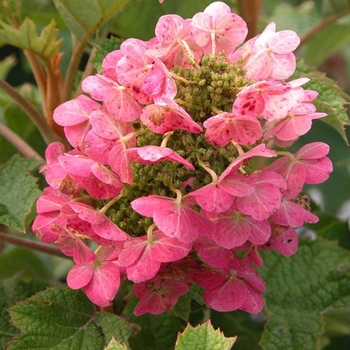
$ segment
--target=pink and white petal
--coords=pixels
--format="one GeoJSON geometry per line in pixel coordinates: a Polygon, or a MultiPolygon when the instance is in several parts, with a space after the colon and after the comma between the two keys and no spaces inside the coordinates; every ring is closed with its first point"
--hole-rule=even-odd
{"type": "Polygon", "coordinates": [[[137,260],[135,263],[127,267],[126,271],[128,279],[134,282],[134,283],[138,283],[149,280],[155,276],[159,270],[161,263],[153,259],[152,255],[148,249],[147,249],[143,251],[143,253],[137,260]]]}
{"type": "Polygon", "coordinates": [[[268,221],[266,220],[258,221],[253,219],[249,217],[245,217],[245,220],[249,223],[250,227],[250,232],[249,241],[257,245],[265,244],[270,238],[271,236],[271,227],[268,221]]]}
{"type": "Polygon", "coordinates": [[[138,119],[141,112],[141,108],[139,104],[128,92],[125,87],[115,87],[107,92],[104,99],[105,106],[109,113],[117,119],[123,122],[129,122],[138,119]]]}
{"type": "Polygon", "coordinates": [[[85,122],[89,119],[92,111],[101,108],[100,104],[88,97],[84,95],[80,95],[75,99],[67,101],[60,105],[54,110],[53,117],[57,124],[64,126],[70,126],[85,122]]]}

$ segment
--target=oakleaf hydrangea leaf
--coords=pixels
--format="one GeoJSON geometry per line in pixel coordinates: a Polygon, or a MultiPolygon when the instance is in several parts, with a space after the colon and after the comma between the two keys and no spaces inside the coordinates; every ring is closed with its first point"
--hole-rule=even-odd
{"type": "Polygon", "coordinates": [[[198,349],[205,350],[229,350],[236,341],[236,337],[226,338],[220,330],[215,330],[209,321],[205,323],[196,327],[189,325],[187,327],[182,334],[179,334],[176,344],[175,349],[176,350],[198,349]]]}
{"type": "Polygon", "coordinates": [[[335,243],[319,239],[315,241],[301,241],[298,253],[292,257],[286,259],[277,253],[271,252],[263,255],[264,265],[260,270],[267,285],[267,290],[265,294],[266,308],[268,319],[260,344],[264,350],[275,350],[318,349],[320,340],[324,330],[324,320],[321,314],[328,314],[332,311],[341,311],[350,304],[350,276],[339,270],[339,265],[350,261],[349,253],[338,247],[335,243]]]}
{"type": "Polygon", "coordinates": [[[105,349],[106,350],[126,350],[129,349],[125,346],[127,345],[121,344],[113,338],[105,349]]]}
{"type": "Polygon", "coordinates": [[[26,349],[57,349],[61,350],[96,349],[103,349],[109,342],[113,336],[121,342],[126,343],[130,333],[130,328],[128,324],[118,316],[101,312],[96,312],[95,307],[85,296],[84,292],[61,288],[50,288],[33,296],[25,301],[21,302],[10,308],[11,322],[23,332],[12,340],[9,350],[26,349]]]}
{"type": "Polygon", "coordinates": [[[16,276],[10,279],[4,280],[0,282],[0,348],[5,349],[12,337],[16,335],[20,331],[10,324],[10,316],[7,310],[10,306],[14,305],[18,301],[25,299],[45,288],[47,286],[42,282],[36,281],[26,282],[20,281],[18,277],[16,276]]]}
{"type": "Polygon", "coordinates": [[[347,145],[350,145],[345,130],[345,125],[350,125],[350,121],[344,106],[350,103],[350,96],[345,93],[338,85],[335,81],[325,76],[325,74],[317,71],[312,68],[307,66],[303,61],[299,60],[297,63],[297,67],[296,71],[292,77],[294,79],[301,77],[305,77],[310,78],[310,82],[304,85],[304,88],[317,91],[319,94],[313,102],[317,108],[318,113],[319,112],[327,113],[327,117],[320,119],[331,126],[340,133],[347,145]]]}
{"type": "Polygon", "coordinates": [[[56,55],[62,43],[62,39],[57,40],[58,29],[56,28],[56,24],[53,20],[41,31],[40,35],[38,35],[36,26],[34,22],[28,18],[26,18],[18,29],[3,22],[0,23],[0,41],[4,42],[22,49],[32,51],[44,60],[48,60],[56,55]]]}
{"type": "Polygon", "coordinates": [[[25,218],[29,213],[34,202],[41,193],[37,186],[37,179],[31,176],[28,171],[38,166],[39,162],[33,159],[24,159],[16,155],[9,161],[5,164],[0,166],[0,223],[17,229],[25,233],[25,218]]]}
{"type": "Polygon", "coordinates": [[[107,22],[111,17],[123,9],[131,0],[109,1],[111,0],[77,0],[73,1],[69,0],[53,0],[55,5],[62,18],[65,22],[68,28],[74,33],[77,38],[88,37],[107,22]],[[82,9],[84,9],[83,16],[82,13],[82,9]]]}

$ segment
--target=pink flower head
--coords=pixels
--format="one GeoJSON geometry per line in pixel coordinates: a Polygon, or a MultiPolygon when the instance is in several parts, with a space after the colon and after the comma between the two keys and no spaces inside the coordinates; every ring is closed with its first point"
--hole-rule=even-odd
{"type": "Polygon", "coordinates": [[[222,2],[214,2],[207,7],[204,11],[194,15],[191,22],[191,33],[197,45],[201,47],[203,53],[207,54],[208,53],[217,54],[223,50],[227,56],[239,45],[243,42],[248,32],[246,23],[244,21],[240,16],[232,13],[230,7],[226,4],[222,2]]]}
{"type": "Polygon", "coordinates": [[[100,109],[101,105],[95,101],[84,95],[80,95],[75,99],[65,102],[57,107],[54,111],[53,116],[56,123],[64,127],[65,135],[72,146],[79,149],[83,151],[84,149],[84,138],[86,134],[90,129],[90,116],[92,111],[100,109]]]}
{"type": "Polygon", "coordinates": [[[171,149],[166,147],[161,147],[150,145],[146,146],[134,148],[130,148],[126,150],[127,156],[128,154],[129,159],[137,163],[144,164],[154,164],[163,161],[170,161],[178,163],[184,165],[187,169],[194,170],[193,165],[187,161],[182,157],[171,149]]]}
{"type": "Polygon", "coordinates": [[[120,283],[120,271],[118,266],[114,260],[119,251],[119,247],[110,246],[100,247],[93,260],[88,260],[79,264],[76,264],[69,272],[67,278],[67,283],[70,288],[75,289],[83,289],[89,299],[95,304],[102,307],[107,307],[118,291],[120,283]]]}
{"type": "Polygon", "coordinates": [[[143,124],[144,124],[152,131],[156,133],[163,134],[167,132],[179,129],[187,131],[193,133],[198,133],[202,131],[201,126],[194,122],[188,113],[181,107],[175,102],[169,99],[165,99],[166,105],[162,105],[152,104],[145,107],[143,109],[140,117],[143,124]]]}

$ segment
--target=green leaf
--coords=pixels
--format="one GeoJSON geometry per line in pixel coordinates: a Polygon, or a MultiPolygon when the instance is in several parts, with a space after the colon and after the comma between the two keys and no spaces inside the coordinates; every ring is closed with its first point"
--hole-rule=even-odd
{"type": "Polygon", "coordinates": [[[129,349],[125,346],[127,345],[121,344],[113,338],[105,349],[106,350],[126,350],[129,349]]]}
{"type": "Polygon", "coordinates": [[[25,220],[31,209],[34,202],[41,193],[37,186],[37,179],[29,175],[28,171],[31,170],[39,165],[39,161],[32,159],[24,159],[16,155],[9,161],[0,167],[0,223],[4,224],[17,229],[25,233],[25,220]]]}
{"type": "Polygon", "coordinates": [[[292,78],[296,79],[300,77],[306,77],[310,79],[308,83],[304,85],[304,88],[314,90],[319,93],[317,99],[313,102],[317,108],[317,111],[327,113],[327,117],[320,119],[334,128],[343,138],[347,145],[349,145],[345,129],[345,125],[350,125],[350,121],[344,106],[350,103],[350,96],[345,93],[337,84],[335,81],[325,76],[326,75],[306,65],[303,61],[299,60],[297,64],[297,68],[292,78]]]}
{"type": "Polygon", "coordinates": [[[56,7],[62,18],[65,22],[67,26],[74,34],[77,38],[90,37],[94,32],[100,28],[113,16],[124,8],[131,0],[120,0],[116,1],[106,0],[77,0],[73,1],[69,0],[53,0],[56,7]]]}
{"type": "Polygon", "coordinates": [[[175,348],[175,350],[186,350],[190,349],[213,350],[229,350],[236,341],[236,337],[226,338],[220,330],[215,330],[209,320],[207,322],[197,327],[193,327],[190,325],[187,326],[183,333],[178,336],[175,348]]]}
{"type": "Polygon", "coordinates": [[[23,248],[18,247],[14,247],[14,248],[4,252],[0,256],[0,279],[5,279],[10,277],[16,274],[20,274],[22,280],[29,280],[33,279],[44,280],[49,280],[51,276],[50,277],[50,272],[45,266],[43,261],[39,258],[37,254],[31,250],[23,248]]]}
{"type": "Polygon", "coordinates": [[[37,294],[23,302],[17,304],[9,309],[12,324],[21,329],[22,333],[12,340],[9,350],[30,349],[41,349],[78,350],[87,349],[96,350],[103,349],[111,339],[111,331],[118,341],[125,343],[130,333],[130,328],[127,322],[115,315],[101,312],[96,312],[94,305],[88,300],[83,292],[79,291],[73,291],[67,288],[51,288],[37,294]]]}
{"type": "Polygon", "coordinates": [[[267,290],[264,294],[266,303],[266,309],[268,320],[260,345],[267,350],[302,350],[306,349],[311,350],[319,348],[319,343],[324,330],[324,320],[322,315],[336,310],[339,312],[350,305],[350,276],[338,269],[339,265],[350,261],[350,256],[348,252],[340,248],[334,243],[319,239],[315,241],[301,241],[297,254],[289,258],[284,257],[275,252],[267,252],[263,254],[264,266],[259,269],[267,285],[267,290]]]}
{"type": "Polygon", "coordinates": [[[3,349],[7,348],[8,343],[12,337],[16,335],[19,331],[14,326],[10,324],[10,318],[7,309],[14,304],[19,301],[27,298],[31,296],[38,291],[42,290],[47,286],[42,282],[36,281],[32,281],[28,283],[19,280],[17,276],[7,280],[0,281],[0,348],[3,349]]]}
{"type": "Polygon", "coordinates": [[[335,52],[350,41],[350,23],[334,23],[329,25],[324,29],[319,31],[308,43],[305,50],[304,59],[307,64],[313,66],[318,66],[324,62],[331,54],[335,52]]]}
{"type": "Polygon", "coordinates": [[[16,47],[33,52],[44,60],[49,60],[56,55],[63,41],[56,39],[58,32],[55,22],[52,20],[50,24],[43,28],[39,36],[37,32],[36,24],[30,19],[26,18],[18,29],[1,21],[0,23],[1,28],[0,31],[0,40],[10,45],[16,46],[16,47]]]}
{"type": "MultiPolygon", "coordinates": [[[[5,58],[1,61],[0,62],[0,79],[5,79],[10,70],[17,64],[16,59],[14,55],[12,55],[5,58]]],[[[1,95],[3,93],[2,89],[1,91],[1,95]]]]}

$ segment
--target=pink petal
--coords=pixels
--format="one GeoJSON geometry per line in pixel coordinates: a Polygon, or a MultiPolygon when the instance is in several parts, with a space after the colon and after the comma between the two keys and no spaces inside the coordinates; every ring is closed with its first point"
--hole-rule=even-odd
{"type": "Polygon", "coordinates": [[[73,266],[69,272],[67,276],[67,282],[68,286],[72,289],[79,289],[85,287],[91,280],[94,272],[94,268],[91,264],[87,264],[81,263],[83,264],[78,264],[73,266]]]}
{"type": "Polygon", "coordinates": [[[92,279],[88,285],[83,288],[88,298],[95,304],[102,307],[107,307],[112,300],[115,296],[119,288],[120,282],[120,274],[118,266],[112,262],[106,262],[102,264],[102,265],[95,269],[92,279]]]}

